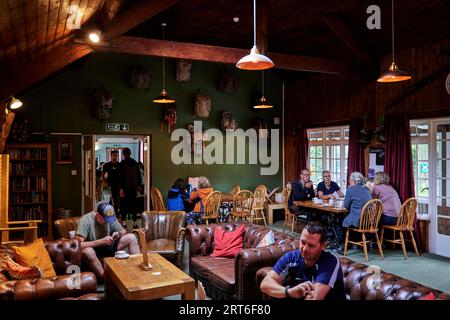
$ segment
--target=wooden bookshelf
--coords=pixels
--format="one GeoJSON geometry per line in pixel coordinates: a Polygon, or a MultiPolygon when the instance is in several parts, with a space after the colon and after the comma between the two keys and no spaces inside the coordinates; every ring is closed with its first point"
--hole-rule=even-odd
{"type": "MultiPolygon", "coordinates": [[[[10,228],[10,234],[13,239],[6,240],[21,240],[18,233],[14,232],[21,228],[24,231],[37,227],[37,237],[51,240],[52,236],[52,207],[51,144],[44,143],[40,144],[33,144],[13,144],[7,145],[7,153],[9,157],[9,207],[7,219],[8,228],[10,228]]],[[[24,238],[27,237],[26,231],[24,238]]]]}

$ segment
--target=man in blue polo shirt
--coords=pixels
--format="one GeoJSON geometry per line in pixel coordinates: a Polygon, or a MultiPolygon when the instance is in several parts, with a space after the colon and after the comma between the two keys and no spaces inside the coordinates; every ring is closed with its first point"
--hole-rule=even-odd
{"type": "Polygon", "coordinates": [[[327,246],[326,235],[326,229],[322,223],[315,221],[307,224],[303,230],[300,239],[300,250],[294,250],[287,253],[280,258],[273,268],[262,281],[261,286],[261,291],[272,297],[279,298],[293,298],[309,300],[345,300],[345,295],[343,277],[340,261],[336,256],[328,252],[324,251],[327,246]]]}
{"type": "Polygon", "coordinates": [[[322,173],[323,181],[318,184],[317,189],[317,194],[320,199],[327,200],[331,198],[335,198],[336,193],[339,197],[343,197],[344,195],[340,190],[340,189],[339,185],[335,182],[331,180],[331,174],[329,170],[324,170],[322,173]]]}

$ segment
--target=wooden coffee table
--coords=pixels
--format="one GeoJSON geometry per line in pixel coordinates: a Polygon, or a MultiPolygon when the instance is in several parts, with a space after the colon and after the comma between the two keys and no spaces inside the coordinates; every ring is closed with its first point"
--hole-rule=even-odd
{"type": "Polygon", "coordinates": [[[195,281],[190,277],[174,265],[158,254],[148,254],[150,264],[153,266],[153,270],[144,271],[140,265],[143,261],[142,254],[135,254],[126,259],[104,258],[105,280],[105,299],[112,298],[117,288],[126,300],[144,300],[155,299],[178,294],[182,294],[182,299],[191,300],[195,300],[195,281]]]}

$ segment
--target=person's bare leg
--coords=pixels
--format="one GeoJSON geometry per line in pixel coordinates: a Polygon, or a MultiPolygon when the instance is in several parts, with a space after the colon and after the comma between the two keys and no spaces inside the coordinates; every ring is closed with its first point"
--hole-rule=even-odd
{"type": "Polygon", "coordinates": [[[130,233],[121,237],[119,240],[117,248],[118,250],[122,250],[126,248],[128,248],[129,253],[132,254],[140,253],[140,250],[139,245],[137,239],[135,235],[131,233],[130,233]]]}
{"type": "Polygon", "coordinates": [[[88,266],[89,270],[93,272],[96,276],[98,280],[103,281],[103,277],[104,271],[102,264],[96,255],[96,254],[93,248],[89,247],[82,250],[82,258],[88,266]]]}

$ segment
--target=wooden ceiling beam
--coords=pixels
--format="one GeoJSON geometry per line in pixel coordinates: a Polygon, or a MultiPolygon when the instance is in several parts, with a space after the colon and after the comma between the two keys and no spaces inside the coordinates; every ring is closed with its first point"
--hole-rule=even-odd
{"type": "MultiPolygon", "coordinates": [[[[248,50],[235,48],[230,48],[198,44],[133,37],[122,36],[117,38],[113,41],[114,46],[102,47],[96,46],[96,51],[102,51],[142,55],[153,56],[162,56],[172,58],[225,63],[234,64],[243,56],[248,54],[248,50]]],[[[350,61],[343,61],[302,56],[274,53],[269,53],[266,54],[273,60],[276,68],[287,69],[291,70],[334,74],[360,75],[359,69],[350,61]]]]}
{"type": "Polygon", "coordinates": [[[268,29],[267,0],[258,0],[256,15],[256,39],[257,45],[263,55],[267,52],[268,42],[268,29]]]}
{"type": "Polygon", "coordinates": [[[347,24],[339,18],[330,14],[322,14],[322,19],[336,35],[352,52],[358,59],[368,64],[372,65],[376,63],[376,61],[368,49],[364,46],[347,24]]]}

